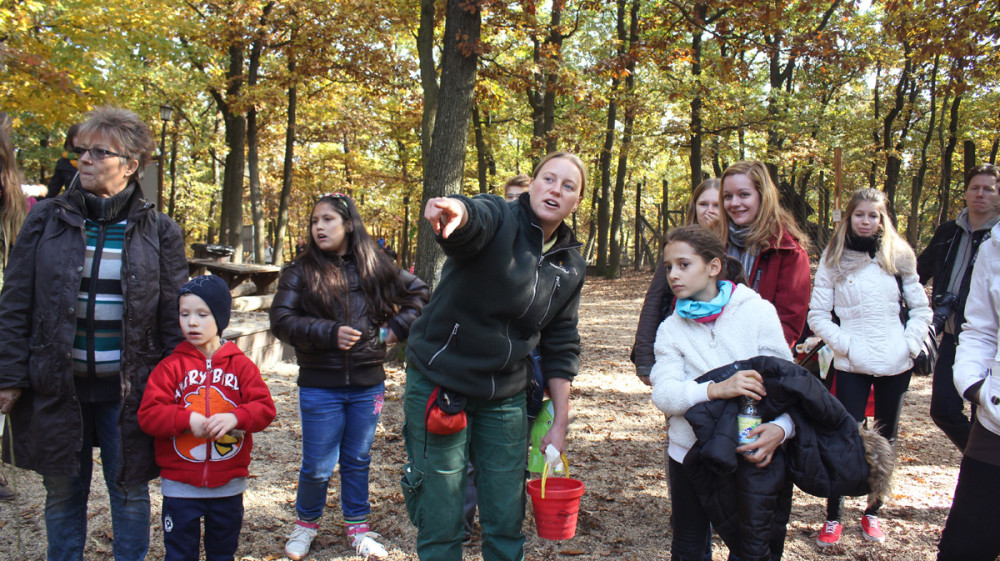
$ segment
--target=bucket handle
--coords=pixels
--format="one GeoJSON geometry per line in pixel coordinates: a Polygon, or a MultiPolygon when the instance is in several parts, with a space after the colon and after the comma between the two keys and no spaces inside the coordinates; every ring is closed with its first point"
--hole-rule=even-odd
{"type": "MultiPolygon", "coordinates": [[[[540,495],[543,500],[545,497],[545,493],[546,481],[548,476],[550,463],[546,459],[541,479],[541,493],[540,495]]],[[[569,466],[567,458],[565,453],[561,453],[561,458],[564,469],[564,473],[566,477],[569,477],[569,466]]]]}

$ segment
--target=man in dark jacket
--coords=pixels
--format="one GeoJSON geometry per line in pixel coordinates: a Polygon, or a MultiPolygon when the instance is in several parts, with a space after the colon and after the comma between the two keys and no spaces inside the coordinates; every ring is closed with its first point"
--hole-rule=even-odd
{"type": "Polygon", "coordinates": [[[964,310],[969,291],[972,270],[981,243],[990,238],[990,231],[1000,218],[1000,193],[998,189],[1000,170],[997,166],[985,164],[971,168],[966,176],[966,188],[964,196],[967,207],[961,211],[956,219],[942,223],[936,231],[931,241],[918,258],[918,273],[922,284],[933,279],[932,305],[935,311],[933,327],[942,335],[933,377],[930,413],[934,422],[961,451],[965,450],[972,424],[964,412],[964,400],[955,389],[952,370],[960,331],[965,320],[964,310]]]}

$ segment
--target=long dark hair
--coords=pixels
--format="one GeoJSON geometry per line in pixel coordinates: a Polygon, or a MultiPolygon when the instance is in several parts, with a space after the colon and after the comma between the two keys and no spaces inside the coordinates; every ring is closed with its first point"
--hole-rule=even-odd
{"type": "MultiPolygon", "coordinates": [[[[400,277],[398,265],[382,252],[368,233],[353,200],[346,195],[337,193],[320,196],[310,213],[310,219],[317,206],[327,203],[343,220],[346,232],[347,254],[352,254],[358,270],[360,287],[365,296],[369,312],[375,323],[381,323],[392,317],[397,311],[399,303],[410,293],[400,277]]],[[[292,263],[299,265],[304,281],[303,303],[306,312],[317,317],[336,318],[342,315],[350,287],[341,267],[316,245],[310,228],[306,249],[292,263]]]]}

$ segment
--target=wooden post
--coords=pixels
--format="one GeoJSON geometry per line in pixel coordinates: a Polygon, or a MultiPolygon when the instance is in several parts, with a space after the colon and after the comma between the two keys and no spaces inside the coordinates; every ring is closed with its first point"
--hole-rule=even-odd
{"type": "Polygon", "coordinates": [[[832,222],[839,223],[841,220],[841,198],[842,176],[842,149],[837,146],[834,150],[835,184],[834,207],[832,222]]]}
{"type": "Polygon", "coordinates": [[[634,270],[640,270],[643,260],[643,255],[641,251],[642,227],[641,229],[642,195],[642,190],[643,184],[641,180],[636,183],[635,225],[634,228],[635,239],[634,237],[634,270]]]}

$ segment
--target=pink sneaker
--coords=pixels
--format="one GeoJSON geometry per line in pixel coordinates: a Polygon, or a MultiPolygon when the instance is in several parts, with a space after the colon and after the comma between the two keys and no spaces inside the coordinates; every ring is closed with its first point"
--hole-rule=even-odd
{"type": "Polygon", "coordinates": [[[873,515],[864,515],[861,520],[861,525],[865,539],[879,543],[884,543],[886,537],[880,527],[877,516],[873,515]]]}
{"type": "Polygon", "coordinates": [[[816,539],[817,544],[821,547],[827,547],[835,545],[838,543],[842,532],[842,525],[837,521],[827,521],[816,539]]]}

